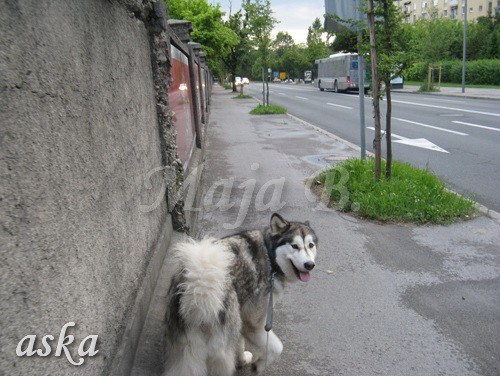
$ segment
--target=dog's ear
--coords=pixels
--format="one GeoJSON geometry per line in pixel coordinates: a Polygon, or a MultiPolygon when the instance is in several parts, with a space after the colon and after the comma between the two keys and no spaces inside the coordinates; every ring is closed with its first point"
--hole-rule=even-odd
{"type": "Polygon", "coordinates": [[[285,231],[289,228],[290,224],[289,222],[282,218],[279,214],[275,213],[273,213],[270,224],[272,233],[275,234],[281,233],[285,231]]]}

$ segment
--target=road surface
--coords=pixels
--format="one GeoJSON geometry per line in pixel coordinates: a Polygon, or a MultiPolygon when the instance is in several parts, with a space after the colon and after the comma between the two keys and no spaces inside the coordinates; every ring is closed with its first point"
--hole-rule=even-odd
{"type": "MultiPolygon", "coordinates": [[[[495,211],[500,211],[500,197],[499,193],[500,179],[500,101],[496,100],[459,98],[432,95],[419,95],[408,93],[393,93],[393,159],[409,163],[420,168],[429,168],[446,182],[452,189],[467,196],[473,195],[478,202],[495,211]]],[[[322,92],[310,85],[270,84],[270,103],[280,105],[286,108],[290,114],[319,127],[355,144],[360,146],[359,107],[359,99],[357,94],[343,94],[326,91],[322,92]]],[[[373,109],[370,96],[365,97],[366,135],[367,150],[373,151],[372,144],[374,136],[373,109]]],[[[260,100],[262,89],[261,84],[253,83],[245,91],[260,100]]],[[[382,128],[385,129],[385,108],[386,102],[382,100],[382,128]]],[[[385,137],[381,141],[385,145],[385,137]]]]}

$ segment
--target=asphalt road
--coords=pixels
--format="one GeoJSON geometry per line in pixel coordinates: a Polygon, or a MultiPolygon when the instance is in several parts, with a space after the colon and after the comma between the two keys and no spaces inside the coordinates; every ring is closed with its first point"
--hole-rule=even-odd
{"type": "MultiPolygon", "coordinates": [[[[500,197],[499,193],[500,179],[500,108],[498,100],[456,98],[444,96],[417,95],[408,93],[393,93],[393,158],[413,165],[420,168],[429,168],[444,180],[454,190],[465,195],[473,195],[478,202],[495,211],[500,211],[500,197]]],[[[355,144],[360,146],[359,109],[359,98],[357,94],[342,94],[331,92],[321,92],[313,86],[303,85],[270,84],[270,103],[286,107],[289,113],[355,144]]],[[[374,136],[371,97],[367,96],[365,100],[365,118],[367,151],[373,151],[372,144],[374,136]]],[[[261,100],[262,85],[255,83],[246,88],[246,92],[261,100]]],[[[382,101],[382,128],[385,129],[385,101],[382,101]]],[[[385,144],[385,138],[381,141],[385,144]]]]}

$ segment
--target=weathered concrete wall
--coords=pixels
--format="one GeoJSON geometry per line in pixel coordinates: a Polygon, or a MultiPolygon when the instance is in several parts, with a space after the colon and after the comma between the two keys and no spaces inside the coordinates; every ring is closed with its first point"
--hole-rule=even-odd
{"type": "Polygon", "coordinates": [[[165,248],[165,232],[171,229],[161,172],[151,174],[149,190],[144,181],[148,173],[175,160],[175,138],[168,128],[169,115],[167,99],[158,98],[158,91],[165,91],[169,81],[161,78],[163,87],[154,84],[159,72],[168,72],[168,57],[153,56],[161,29],[152,31],[148,19],[155,17],[152,2],[133,1],[72,0],[20,1],[0,0],[0,235],[1,249],[0,280],[1,284],[0,375],[97,375],[110,373],[140,288],[158,248],[165,248]],[[98,355],[86,358],[82,366],[70,365],[64,353],[59,357],[55,356],[58,337],[63,325],[71,321],[77,325],[67,332],[75,336],[75,344],[68,346],[76,362],[78,344],[87,335],[98,335],[98,355]],[[55,337],[50,356],[16,357],[16,346],[23,337],[31,334],[39,336],[35,348],[42,348],[41,337],[50,334],[55,337]],[[158,202],[151,211],[141,211],[141,205],[148,205],[158,202]]]}

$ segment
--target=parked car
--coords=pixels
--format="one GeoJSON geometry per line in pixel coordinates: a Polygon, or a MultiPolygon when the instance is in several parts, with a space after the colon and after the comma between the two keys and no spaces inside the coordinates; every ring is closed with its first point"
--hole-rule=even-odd
{"type": "Polygon", "coordinates": [[[236,86],[240,86],[242,84],[242,80],[241,77],[237,77],[239,76],[235,77],[235,84],[236,86]]]}
{"type": "Polygon", "coordinates": [[[250,83],[248,78],[246,77],[245,76],[242,80],[242,84],[244,85],[248,85],[250,83]]]}

